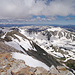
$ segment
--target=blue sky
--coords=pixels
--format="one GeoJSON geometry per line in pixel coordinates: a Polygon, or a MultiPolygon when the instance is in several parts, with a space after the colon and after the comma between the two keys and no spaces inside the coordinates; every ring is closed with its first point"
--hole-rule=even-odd
{"type": "Polygon", "coordinates": [[[52,24],[67,25],[75,25],[75,0],[0,0],[0,23],[18,23],[33,24],[52,24]]]}

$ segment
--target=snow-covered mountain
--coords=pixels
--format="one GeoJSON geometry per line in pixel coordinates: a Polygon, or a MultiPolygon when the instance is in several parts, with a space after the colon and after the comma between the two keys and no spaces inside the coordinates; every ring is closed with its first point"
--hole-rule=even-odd
{"type": "MultiPolygon", "coordinates": [[[[0,38],[3,38],[4,39],[6,44],[8,44],[8,45],[13,47],[22,52],[35,58],[43,62],[50,67],[52,65],[56,66],[61,64],[53,57],[53,56],[49,54],[43,49],[31,40],[27,38],[27,37],[22,34],[21,33],[21,28],[19,31],[15,30],[9,30],[9,32],[7,32],[0,38]]],[[[4,28],[3,31],[5,31],[4,28]]]]}
{"type": "Polygon", "coordinates": [[[21,27],[20,33],[21,33],[27,37],[32,40],[42,48],[48,53],[58,58],[65,58],[65,62],[66,61],[70,59],[74,59],[75,61],[75,32],[71,32],[67,30],[63,29],[59,27],[55,28],[56,27],[50,27],[46,28],[48,27],[45,28],[41,27],[43,28],[38,27],[34,28],[33,27],[28,29],[22,29],[21,27]]]}
{"type": "MultiPolygon", "coordinates": [[[[22,27],[18,28],[19,27],[13,28],[15,27],[7,28],[0,28],[0,39],[4,41],[5,43],[6,44],[13,47],[18,50],[24,53],[25,54],[30,56],[38,60],[43,62],[44,63],[48,66],[51,67],[53,64],[54,66],[63,65],[59,63],[61,62],[64,63],[67,65],[67,63],[69,60],[73,60],[71,61],[75,60],[75,32],[71,32],[62,28],[58,27],[57,28],[50,26],[24,26],[26,27],[22,27]]],[[[74,69],[75,71],[74,64],[72,69],[74,69]]]]}

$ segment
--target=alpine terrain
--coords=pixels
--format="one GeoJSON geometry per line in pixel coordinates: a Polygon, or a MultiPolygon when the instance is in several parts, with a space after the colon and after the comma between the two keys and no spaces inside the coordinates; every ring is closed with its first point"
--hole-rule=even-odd
{"type": "Polygon", "coordinates": [[[22,27],[1,27],[0,30],[0,75],[74,75],[75,73],[75,32],[72,32],[67,30],[63,28],[50,26],[24,26],[22,27]]]}

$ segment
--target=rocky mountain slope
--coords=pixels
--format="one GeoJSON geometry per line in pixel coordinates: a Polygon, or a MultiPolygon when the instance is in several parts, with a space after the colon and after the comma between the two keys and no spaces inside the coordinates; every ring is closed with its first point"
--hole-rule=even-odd
{"type": "MultiPolygon", "coordinates": [[[[25,61],[26,65],[29,65],[31,67],[42,67],[47,70],[47,74],[46,73],[45,75],[50,74],[49,75],[53,74],[60,75],[65,75],[63,74],[67,75],[69,74],[73,75],[75,69],[74,66],[75,62],[74,64],[75,56],[75,33],[73,32],[68,31],[64,29],[57,27],[59,28],[55,28],[50,26],[41,26],[43,27],[37,26],[36,27],[30,26],[25,26],[27,27],[23,27],[17,28],[19,27],[13,28],[15,27],[7,28],[0,28],[1,33],[0,34],[1,45],[3,46],[0,46],[1,48],[1,52],[4,51],[2,52],[19,52],[25,54],[23,55],[19,54],[19,53],[17,54],[13,53],[12,56],[12,57],[16,59],[16,60],[18,59],[22,60],[21,59],[25,61]],[[31,63],[32,61],[35,62],[30,64],[27,59],[26,58],[31,59],[30,60],[31,63]],[[69,61],[72,61],[72,63],[69,63],[69,61]],[[59,70],[64,70],[60,72],[59,71],[59,70]],[[6,51],[4,49],[4,48],[8,50],[6,51]],[[65,67],[62,65],[65,64],[65,67]],[[6,45],[7,43],[7,47],[6,45]],[[25,58],[23,57],[27,57],[25,58]],[[48,71],[49,69],[49,73],[48,71]],[[36,63],[37,62],[39,63],[36,63]],[[35,63],[37,64],[34,64],[35,63]],[[69,71],[70,70],[72,71],[69,71]]],[[[14,74],[12,75],[17,75],[15,74],[14,74]]],[[[33,75],[38,75],[36,74],[35,74],[33,75]]],[[[43,74],[41,74],[43,75],[45,74],[43,74]]]]}
{"type": "MultiPolygon", "coordinates": [[[[0,53],[0,75],[69,75],[67,74],[71,75],[73,74],[69,71],[63,66],[57,66],[57,68],[56,68],[53,66],[52,65],[49,71],[48,71],[42,67],[34,67],[36,68],[28,66],[27,66],[25,62],[24,61],[19,59],[20,60],[12,58],[12,57],[13,56],[8,53],[0,53]]],[[[17,54],[24,55],[24,54],[17,53],[17,54]]],[[[33,62],[33,61],[32,60],[32,62],[33,62]]]]}

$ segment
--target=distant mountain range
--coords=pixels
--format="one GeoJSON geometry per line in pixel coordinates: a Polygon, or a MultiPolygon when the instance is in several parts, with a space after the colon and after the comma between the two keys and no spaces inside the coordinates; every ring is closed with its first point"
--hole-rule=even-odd
{"type": "Polygon", "coordinates": [[[12,24],[0,24],[0,27],[12,27],[16,26],[20,27],[25,26],[33,26],[31,25],[36,26],[51,26],[64,28],[68,28],[75,29],[75,25],[63,25],[51,24],[16,24],[12,23],[14,24],[10,23],[12,24]]]}

